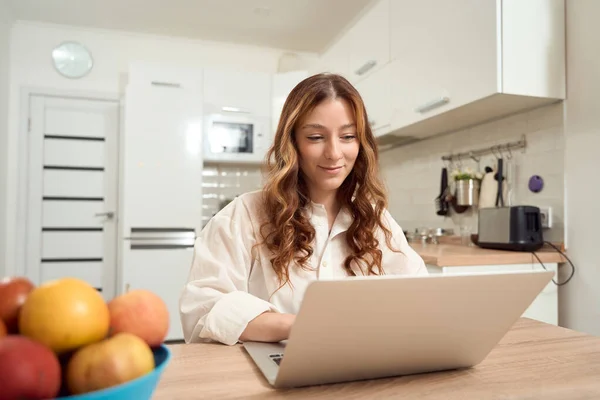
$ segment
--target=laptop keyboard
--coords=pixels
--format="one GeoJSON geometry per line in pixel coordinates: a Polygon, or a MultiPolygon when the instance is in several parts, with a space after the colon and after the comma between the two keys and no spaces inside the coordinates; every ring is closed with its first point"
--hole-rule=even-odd
{"type": "Polygon", "coordinates": [[[270,354],[269,357],[279,366],[283,357],[283,354],[270,354]]]}

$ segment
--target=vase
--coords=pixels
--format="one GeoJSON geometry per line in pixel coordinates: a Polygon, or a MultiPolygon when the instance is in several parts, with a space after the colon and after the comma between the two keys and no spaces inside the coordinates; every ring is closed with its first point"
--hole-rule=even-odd
{"type": "Polygon", "coordinates": [[[477,206],[479,199],[479,194],[480,184],[479,180],[470,179],[468,180],[460,180],[456,181],[456,200],[458,205],[463,206],[477,206]]]}

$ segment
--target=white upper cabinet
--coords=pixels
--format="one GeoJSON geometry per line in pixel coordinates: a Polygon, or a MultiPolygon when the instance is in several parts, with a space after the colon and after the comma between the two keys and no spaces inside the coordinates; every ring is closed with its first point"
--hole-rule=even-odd
{"type": "Polygon", "coordinates": [[[495,84],[497,59],[496,44],[496,0],[455,0],[451,1],[433,0],[393,0],[391,7],[392,20],[391,54],[394,61],[394,100],[395,123],[409,124],[447,110],[492,93],[497,89],[495,84]]]}
{"type": "Polygon", "coordinates": [[[309,71],[311,75],[319,73],[332,73],[339,74],[349,79],[351,78],[349,68],[349,55],[351,44],[349,35],[344,35],[330,46],[321,56],[313,67],[309,71]]]}
{"type": "Polygon", "coordinates": [[[390,9],[391,17],[390,55],[393,73],[392,90],[393,117],[392,129],[409,136],[421,137],[461,128],[565,98],[565,53],[564,0],[392,0],[390,9]]]}
{"type": "Polygon", "coordinates": [[[265,73],[213,67],[203,69],[204,79],[204,107],[207,114],[224,112],[235,113],[252,114],[257,116],[270,117],[271,113],[271,74],[265,73]]]}
{"type": "Polygon", "coordinates": [[[389,62],[390,58],[390,20],[391,0],[378,0],[365,14],[349,31],[347,35],[350,43],[349,50],[349,74],[351,82],[358,82],[381,68],[389,62]]]}
{"type": "Polygon", "coordinates": [[[323,72],[338,73],[354,83],[360,81],[389,62],[390,56],[390,0],[379,0],[368,9],[363,16],[324,52],[315,66],[310,70],[311,74],[323,72]]]}
{"type": "Polygon", "coordinates": [[[565,0],[377,0],[356,23],[324,53],[311,73],[326,71],[341,73],[357,86],[364,98],[375,125],[377,136],[384,136],[390,133],[402,141],[460,129],[564,99],[566,90],[565,75],[565,0]],[[377,129],[379,124],[391,126],[377,129]]]}
{"type": "Polygon", "coordinates": [[[393,78],[391,64],[388,63],[355,85],[361,96],[365,105],[368,117],[368,121],[375,136],[380,136],[390,131],[392,112],[390,83],[393,78]]]}

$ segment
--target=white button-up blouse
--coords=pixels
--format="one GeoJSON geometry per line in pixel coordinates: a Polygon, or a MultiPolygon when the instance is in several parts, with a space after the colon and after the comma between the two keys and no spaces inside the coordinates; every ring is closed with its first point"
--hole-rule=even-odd
{"type": "MultiPolygon", "coordinates": [[[[210,220],[195,242],[194,256],[188,279],[180,298],[180,316],[186,342],[216,341],[229,345],[236,344],[248,323],[263,312],[270,311],[296,314],[299,310],[305,290],[310,281],[318,279],[339,279],[348,276],[343,264],[348,252],[345,236],[353,218],[344,208],[338,213],[330,233],[326,211],[323,205],[311,203],[309,219],[315,229],[315,237],[310,265],[311,269],[291,268],[289,272],[292,287],[288,284],[278,290],[280,284],[270,262],[269,252],[265,245],[253,247],[256,243],[262,242],[259,230],[264,218],[261,214],[261,191],[254,191],[237,197],[210,220]]],[[[392,232],[392,246],[401,252],[394,252],[387,247],[383,231],[379,230],[376,236],[381,244],[384,274],[426,275],[427,271],[423,260],[408,244],[401,228],[386,210],[384,214],[385,222],[392,232]]],[[[358,275],[364,275],[355,265],[354,272],[358,275]]]]}

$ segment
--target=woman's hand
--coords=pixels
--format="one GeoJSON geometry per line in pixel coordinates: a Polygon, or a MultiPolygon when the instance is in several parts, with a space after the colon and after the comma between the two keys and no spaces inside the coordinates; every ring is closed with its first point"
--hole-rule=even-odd
{"type": "Polygon", "coordinates": [[[275,342],[288,339],[293,324],[295,320],[295,315],[271,312],[265,312],[249,322],[246,328],[241,335],[239,340],[244,341],[275,342]]]}

